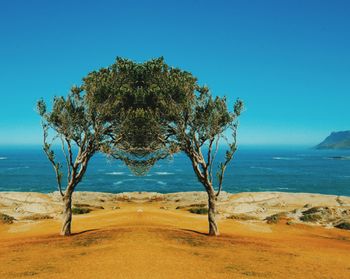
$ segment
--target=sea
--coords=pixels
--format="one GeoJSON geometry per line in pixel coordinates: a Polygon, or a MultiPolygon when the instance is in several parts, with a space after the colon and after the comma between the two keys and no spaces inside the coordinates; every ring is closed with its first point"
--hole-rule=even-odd
{"type": "MultiPolygon", "coordinates": [[[[227,169],[223,185],[223,190],[231,193],[246,192],[259,192],[268,191],[317,193],[350,196],[350,150],[345,151],[333,150],[315,150],[308,147],[273,147],[241,146],[237,151],[233,160],[227,169]]],[[[180,153],[170,158],[158,161],[145,176],[135,176],[123,162],[108,158],[101,154],[97,154],[90,161],[87,172],[83,180],[77,187],[76,191],[93,191],[114,193],[127,192],[139,192],[144,191],[165,193],[195,191],[204,191],[203,187],[198,181],[193,171],[189,160],[184,154],[180,153]]],[[[9,147],[0,147],[0,191],[40,192],[45,193],[57,191],[55,175],[52,167],[42,150],[41,146],[13,146],[9,147]]],[[[217,157],[222,158],[224,151],[220,149],[217,157]]]]}

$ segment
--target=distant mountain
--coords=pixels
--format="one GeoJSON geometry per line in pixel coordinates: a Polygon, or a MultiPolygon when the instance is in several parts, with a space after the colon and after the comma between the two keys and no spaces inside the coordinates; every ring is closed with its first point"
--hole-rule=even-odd
{"type": "Polygon", "coordinates": [[[350,131],[343,131],[339,132],[333,132],[322,142],[316,146],[314,147],[317,149],[350,149],[350,131]]]}

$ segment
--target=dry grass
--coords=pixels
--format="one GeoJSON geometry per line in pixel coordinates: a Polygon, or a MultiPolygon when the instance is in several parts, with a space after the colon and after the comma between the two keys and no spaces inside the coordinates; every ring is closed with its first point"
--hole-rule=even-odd
{"type": "Polygon", "coordinates": [[[34,215],[27,216],[23,219],[26,220],[33,220],[31,221],[44,220],[53,219],[53,217],[49,215],[43,214],[32,214],[34,215]]]}
{"type": "Polygon", "coordinates": [[[240,213],[242,214],[233,214],[227,217],[227,219],[230,219],[242,221],[259,220],[261,220],[258,217],[251,215],[240,213]]]}

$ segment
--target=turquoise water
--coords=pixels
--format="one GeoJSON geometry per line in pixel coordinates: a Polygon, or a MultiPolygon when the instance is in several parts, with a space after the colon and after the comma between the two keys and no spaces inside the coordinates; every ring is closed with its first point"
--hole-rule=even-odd
{"type": "MultiPolygon", "coordinates": [[[[258,191],[307,192],[350,196],[350,151],[318,151],[305,148],[274,148],[242,147],[236,152],[236,157],[227,170],[223,188],[227,192],[258,191]]],[[[204,189],[194,175],[189,160],[182,154],[177,154],[173,160],[162,160],[144,177],[137,177],[132,174],[125,165],[117,161],[111,161],[99,154],[91,160],[86,177],[77,187],[77,191],[98,191],[115,193],[129,191],[155,191],[164,193],[168,192],[189,191],[200,191],[204,189]]],[[[22,147],[0,148],[0,191],[23,191],[48,192],[56,191],[55,177],[51,166],[42,151],[40,146],[36,147],[22,147]]]]}

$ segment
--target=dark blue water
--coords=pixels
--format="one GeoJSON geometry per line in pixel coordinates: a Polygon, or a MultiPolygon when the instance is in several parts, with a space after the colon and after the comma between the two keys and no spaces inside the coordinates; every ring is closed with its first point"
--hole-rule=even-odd
{"type": "MultiPolygon", "coordinates": [[[[317,151],[304,148],[253,148],[243,147],[236,152],[236,157],[228,168],[226,174],[223,189],[231,193],[246,191],[269,191],[304,192],[343,195],[350,195],[350,156],[350,151],[317,151]],[[346,156],[342,159],[334,158],[338,156],[346,156]]],[[[155,191],[164,193],[168,192],[189,191],[200,191],[204,189],[197,180],[192,170],[189,160],[182,154],[177,154],[173,160],[164,160],[155,165],[146,177],[135,177],[126,166],[117,161],[111,161],[99,154],[91,160],[86,177],[77,187],[77,191],[98,191],[115,193],[129,191],[155,191]]],[[[52,192],[57,190],[54,173],[50,164],[39,147],[17,148],[0,148],[0,191],[23,191],[52,192]]]]}

